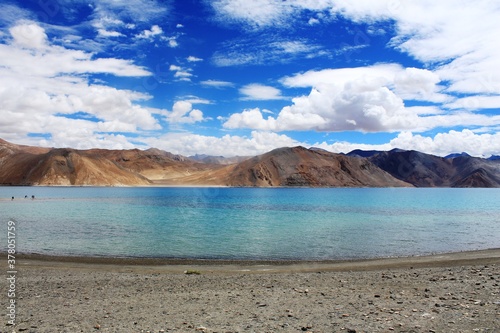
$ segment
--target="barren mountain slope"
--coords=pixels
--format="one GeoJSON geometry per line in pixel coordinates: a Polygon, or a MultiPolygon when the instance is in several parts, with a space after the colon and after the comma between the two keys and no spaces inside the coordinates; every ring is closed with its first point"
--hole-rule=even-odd
{"type": "Polygon", "coordinates": [[[500,187],[500,163],[470,156],[461,156],[453,158],[445,158],[414,151],[391,150],[387,152],[382,152],[369,158],[372,162],[395,177],[418,187],[500,187]]]}
{"type": "Polygon", "coordinates": [[[227,182],[234,186],[326,186],[355,187],[408,186],[410,185],[393,177],[374,165],[366,159],[350,157],[319,150],[313,150],[302,147],[281,148],[245,161],[237,165],[228,177],[227,182]]]}

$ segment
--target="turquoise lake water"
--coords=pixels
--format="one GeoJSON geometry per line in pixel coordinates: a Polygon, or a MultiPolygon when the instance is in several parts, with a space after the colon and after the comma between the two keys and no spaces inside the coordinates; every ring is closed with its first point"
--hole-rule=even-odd
{"type": "Polygon", "coordinates": [[[0,219],[4,230],[0,231],[1,249],[6,251],[7,222],[12,219],[16,224],[17,252],[59,255],[89,255],[93,256],[234,259],[301,259],[314,260],[403,256],[493,248],[500,248],[500,189],[333,188],[155,188],[39,187],[0,187],[0,219]]]}

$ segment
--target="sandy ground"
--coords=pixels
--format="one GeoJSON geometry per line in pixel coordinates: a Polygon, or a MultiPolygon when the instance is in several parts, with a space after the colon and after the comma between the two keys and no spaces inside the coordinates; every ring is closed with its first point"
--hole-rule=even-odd
{"type": "MultiPolygon", "coordinates": [[[[129,260],[114,259],[25,257],[16,261],[16,326],[9,326],[5,315],[0,332],[346,332],[500,332],[500,249],[491,250],[421,257],[345,262],[313,262],[299,263],[267,262],[236,262],[129,260]]],[[[4,277],[0,285],[3,312],[6,312],[8,283],[4,277]]],[[[7,273],[6,259],[1,268],[7,273]]]]}

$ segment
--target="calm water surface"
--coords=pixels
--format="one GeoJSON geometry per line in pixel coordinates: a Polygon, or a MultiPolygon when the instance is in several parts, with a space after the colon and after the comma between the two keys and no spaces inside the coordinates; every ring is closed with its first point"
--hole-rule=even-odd
{"type": "Polygon", "coordinates": [[[237,188],[108,188],[85,187],[0,187],[0,218],[4,230],[0,232],[1,250],[6,250],[7,221],[15,220],[17,229],[17,252],[59,255],[80,255],[140,257],[247,259],[336,259],[415,255],[500,247],[500,189],[385,189],[237,188]]]}

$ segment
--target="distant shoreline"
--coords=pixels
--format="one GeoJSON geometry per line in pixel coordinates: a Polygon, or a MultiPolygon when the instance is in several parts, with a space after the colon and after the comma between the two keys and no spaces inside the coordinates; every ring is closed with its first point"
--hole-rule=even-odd
{"type": "Polygon", "coordinates": [[[385,269],[434,267],[452,267],[450,266],[500,264],[500,248],[492,249],[445,253],[420,256],[361,259],[331,260],[240,260],[210,259],[144,258],[99,257],[75,256],[56,256],[37,254],[17,254],[17,258],[22,265],[48,267],[85,267],[89,268],[93,267],[113,271],[120,267],[130,269],[136,268],[140,270],[145,267],[166,272],[183,272],[186,267],[194,267],[207,272],[213,271],[224,272],[236,271],[247,272],[293,272],[298,271],[302,272],[319,271],[367,271],[385,269]]]}

